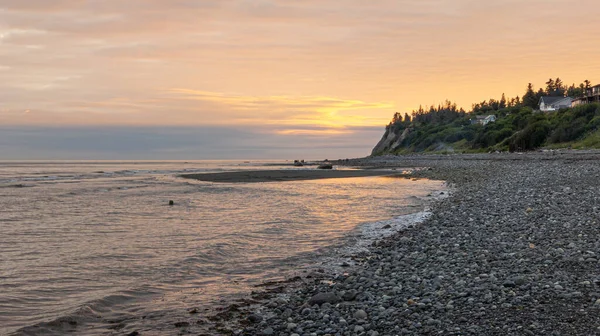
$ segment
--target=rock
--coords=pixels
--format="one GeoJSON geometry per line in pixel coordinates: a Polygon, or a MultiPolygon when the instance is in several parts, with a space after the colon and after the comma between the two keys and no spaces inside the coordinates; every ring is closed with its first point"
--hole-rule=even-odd
{"type": "Polygon", "coordinates": [[[138,331],[134,331],[130,333],[126,336],[139,336],[141,335],[138,331]]]}
{"type": "Polygon", "coordinates": [[[262,335],[274,335],[274,331],[273,328],[269,327],[265,329],[264,329],[262,333],[262,335]]]}
{"type": "MultiPolygon", "coordinates": [[[[352,259],[352,267],[321,272],[280,294],[289,299],[272,308],[267,306],[273,299],[269,297],[259,304],[265,318],[259,326],[246,323],[233,330],[235,335],[260,335],[264,328],[271,326],[275,335],[301,336],[454,335],[589,335],[599,331],[600,293],[599,256],[600,216],[600,150],[589,158],[587,154],[558,153],[554,159],[541,158],[534,153],[516,154],[495,154],[494,158],[472,154],[456,158],[441,156],[390,156],[351,161],[349,165],[389,168],[397,167],[436,167],[433,171],[416,169],[409,178],[432,178],[427,182],[443,180],[453,187],[449,197],[436,200],[430,206],[430,214],[422,224],[402,229],[401,233],[369,244],[365,250],[353,255],[344,253],[331,261],[352,259]],[[318,293],[328,293],[345,301],[338,303],[310,300],[318,293]],[[564,186],[573,190],[567,197],[561,192],[564,186]]],[[[440,193],[426,190],[434,196],[440,193]]]]}
{"type": "Polygon", "coordinates": [[[252,323],[260,323],[263,319],[264,318],[260,315],[256,314],[252,314],[247,317],[247,320],[252,323]]]}
{"type": "Polygon", "coordinates": [[[308,304],[312,306],[316,304],[317,305],[322,305],[323,303],[327,303],[334,304],[342,301],[337,295],[331,292],[326,292],[324,293],[319,293],[315,295],[309,299],[308,304]]]}
{"type": "Polygon", "coordinates": [[[354,314],[354,318],[356,318],[358,320],[366,320],[368,316],[366,312],[365,311],[361,309],[362,310],[357,310],[354,314]]]}
{"type": "Polygon", "coordinates": [[[333,169],[333,165],[329,164],[323,164],[321,165],[320,165],[316,168],[321,169],[333,169]]]}
{"type": "Polygon", "coordinates": [[[182,322],[178,322],[174,323],[174,326],[177,328],[182,328],[187,327],[191,324],[189,322],[183,321],[182,322]]]}
{"type": "Polygon", "coordinates": [[[174,201],[172,200],[170,200],[169,203],[170,206],[173,206],[174,205],[174,201]]]}
{"type": "Polygon", "coordinates": [[[357,291],[353,290],[348,290],[342,295],[342,299],[345,301],[352,301],[356,298],[357,294],[357,291]]]}
{"type": "Polygon", "coordinates": [[[188,313],[194,315],[192,314],[196,314],[198,313],[198,309],[196,308],[194,308],[190,310],[189,309],[188,313]]]}
{"type": "Polygon", "coordinates": [[[516,287],[516,282],[511,279],[507,279],[509,280],[505,280],[502,285],[505,287],[509,288],[513,288],[516,287]]]}

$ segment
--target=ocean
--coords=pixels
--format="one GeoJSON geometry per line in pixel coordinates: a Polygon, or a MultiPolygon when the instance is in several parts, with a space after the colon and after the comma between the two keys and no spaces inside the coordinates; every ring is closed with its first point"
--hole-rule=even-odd
{"type": "Polygon", "coordinates": [[[155,161],[123,162],[103,161],[9,162],[0,160],[0,335],[123,335],[138,330],[144,335],[178,335],[179,331],[172,322],[189,315],[188,310],[194,308],[206,313],[250,292],[261,282],[278,280],[313,265],[326,265],[340,248],[358,244],[357,233],[374,230],[373,224],[399,220],[409,214],[422,213],[429,198],[443,187],[441,182],[383,177],[370,177],[284,182],[226,184],[196,181],[177,177],[183,173],[202,173],[260,169],[312,169],[291,167],[290,163],[273,161],[155,161]]]}

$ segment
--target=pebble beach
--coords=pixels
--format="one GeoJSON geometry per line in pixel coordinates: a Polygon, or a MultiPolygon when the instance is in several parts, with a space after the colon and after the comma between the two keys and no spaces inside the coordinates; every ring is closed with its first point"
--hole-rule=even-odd
{"type": "Polygon", "coordinates": [[[449,197],[439,199],[432,204],[430,216],[418,225],[406,228],[372,244],[369,250],[353,257],[355,264],[342,266],[343,271],[321,269],[278,283],[265,284],[242,302],[223,309],[219,314],[197,322],[210,324],[210,334],[249,335],[369,335],[600,335],[600,152],[565,151],[522,154],[499,154],[384,157],[338,161],[347,166],[369,168],[421,168],[411,173],[410,178],[426,178],[446,181],[451,190],[449,197]]]}

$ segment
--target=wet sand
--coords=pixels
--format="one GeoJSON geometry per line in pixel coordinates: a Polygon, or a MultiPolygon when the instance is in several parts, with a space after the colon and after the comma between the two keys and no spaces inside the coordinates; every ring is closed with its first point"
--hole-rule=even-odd
{"type": "Polygon", "coordinates": [[[210,182],[234,183],[272,182],[291,181],[338,178],[366,177],[375,176],[385,176],[401,174],[401,171],[391,170],[299,170],[268,170],[246,171],[199,174],[184,174],[180,177],[210,182]]]}

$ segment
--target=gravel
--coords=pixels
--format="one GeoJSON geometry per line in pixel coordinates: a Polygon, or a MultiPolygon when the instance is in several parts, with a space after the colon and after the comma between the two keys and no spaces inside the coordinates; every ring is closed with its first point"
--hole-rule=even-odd
{"type": "Polygon", "coordinates": [[[410,176],[446,180],[452,188],[450,196],[435,203],[427,220],[376,243],[341,275],[326,271],[321,276],[290,283],[244,309],[237,315],[226,315],[227,324],[221,324],[220,333],[238,335],[411,335],[595,335],[600,333],[600,165],[600,153],[570,151],[521,154],[389,157],[343,161],[347,165],[377,167],[428,167],[416,171],[410,176]],[[253,323],[243,323],[254,312],[260,312],[261,319],[252,317],[253,323]]]}

